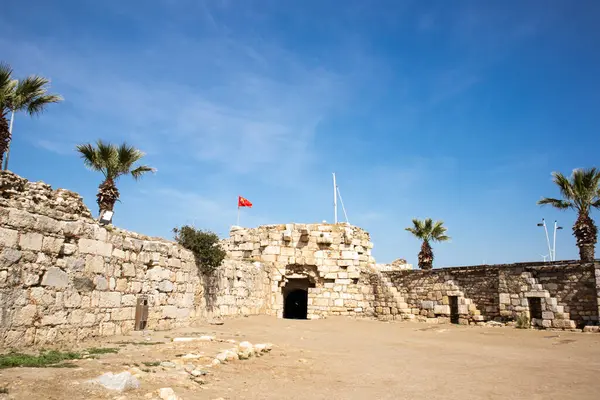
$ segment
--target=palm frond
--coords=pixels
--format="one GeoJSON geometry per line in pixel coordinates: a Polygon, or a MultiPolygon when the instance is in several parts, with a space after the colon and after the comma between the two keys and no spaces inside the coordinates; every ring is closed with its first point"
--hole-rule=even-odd
{"type": "Polygon", "coordinates": [[[434,240],[440,242],[452,240],[450,239],[452,238],[446,235],[442,235],[434,238],[434,240]]]}
{"type": "Polygon", "coordinates": [[[449,240],[449,237],[445,235],[447,228],[443,226],[443,221],[439,220],[433,224],[433,226],[431,232],[431,239],[435,241],[438,241],[449,240]],[[446,239],[439,239],[441,238],[448,238],[446,239]]]}
{"type": "Polygon", "coordinates": [[[569,179],[559,172],[553,172],[552,174],[554,183],[558,186],[562,196],[563,197],[568,200],[574,199],[575,195],[573,188],[569,179]]]}
{"type": "Polygon", "coordinates": [[[59,95],[48,94],[48,86],[50,81],[46,78],[34,75],[19,81],[14,90],[13,102],[11,106],[14,111],[26,110],[32,115],[41,112],[47,104],[58,102],[62,100],[62,99],[59,95]]]}
{"type": "Polygon", "coordinates": [[[125,143],[116,148],[119,167],[121,173],[125,174],[130,172],[131,168],[135,162],[139,161],[145,154],[138,149],[125,143]]]}
{"type": "Polygon", "coordinates": [[[96,171],[101,171],[106,177],[105,167],[101,161],[97,149],[93,145],[88,143],[88,144],[77,145],[76,150],[80,153],[83,160],[85,166],[90,169],[96,171]]]}
{"type": "Polygon", "coordinates": [[[61,102],[64,99],[58,95],[54,95],[46,95],[38,97],[32,100],[27,106],[27,111],[30,115],[34,115],[42,113],[45,109],[48,104],[61,102]]]}
{"type": "Polygon", "coordinates": [[[130,172],[133,178],[136,180],[140,179],[143,175],[149,172],[156,172],[156,169],[148,166],[143,165],[145,166],[140,166],[134,169],[130,172]]]}
{"type": "Polygon", "coordinates": [[[4,63],[0,63],[0,105],[4,105],[3,99],[6,98],[7,94],[11,92],[12,72],[12,68],[8,64],[4,63]]]}
{"type": "Polygon", "coordinates": [[[558,199],[552,198],[543,198],[536,203],[539,205],[550,205],[554,207],[559,209],[563,209],[574,208],[575,204],[569,201],[565,200],[558,199]]]}

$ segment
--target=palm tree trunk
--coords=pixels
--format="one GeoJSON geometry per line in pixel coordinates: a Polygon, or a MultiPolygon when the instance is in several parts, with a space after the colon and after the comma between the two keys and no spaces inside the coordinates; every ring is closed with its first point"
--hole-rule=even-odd
{"type": "Polygon", "coordinates": [[[9,128],[9,124],[6,117],[7,113],[3,112],[0,115],[0,170],[4,160],[4,156],[8,148],[11,138],[11,136],[9,128]]]}
{"type": "Polygon", "coordinates": [[[424,240],[422,244],[421,249],[418,256],[418,263],[420,268],[424,270],[428,270],[432,269],[432,266],[434,258],[433,252],[431,247],[428,241],[424,240]]]}
{"type": "Polygon", "coordinates": [[[594,261],[595,253],[595,246],[597,239],[597,229],[593,220],[589,217],[588,213],[580,213],[573,227],[573,233],[576,238],[577,244],[579,248],[580,256],[581,261],[588,262],[594,261]]]}
{"type": "Polygon", "coordinates": [[[119,197],[119,192],[117,188],[113,179],[107,178],[99,187],[97,197],[97,201],[99,208],[100,214],[103,211],[113,211],[114,205],[119,197]]]}

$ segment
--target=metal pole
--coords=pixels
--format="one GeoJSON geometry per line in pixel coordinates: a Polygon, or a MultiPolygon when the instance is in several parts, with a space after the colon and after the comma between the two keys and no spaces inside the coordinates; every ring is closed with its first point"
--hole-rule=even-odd
{"type": "Polygon", "coordinates": [[[334,204],[334,224],[337,224],[338,220],[337,215],[337,189],[335,173],[332,173],[333,177],[333,184],[334,204]]]}
{"type": "Polygon", "coordinates": [[[237,220],[236,226],[239,226],[240,214],[240,208],[238,205],[237,220]]]}
{"type": "Polygon", "coordinates": [[[556,261],[556,242],[557,226],[557,222],[555,219],[554,225],[554,229],[553,246],[553,260],[551,261],[556,261]]]}
{"type": "Polygon", "coordinates": [[[551,261],[552,261],[552,250],[550,246],[549,236],[548,234],[547,227],[545,221],[545,219],[543,219],[543,226],[545,231],[549,253],[551,261]]]}
{"type": "Polygon", "coordinates": [[[9,127],[9,135],[11,138],[8,144],[7,150],[5,154],[5,160],[3,169],[7,171],[8,166],[10,151],[10,145],[12,141],[12,135],[13,125],[15,113],[13,110],[12,112],[9,127]]]}
{"type": "Polygon", "coordinates": [[[345,208],[343,201],[343,199],[339,190],[339,188],[337,188],[337,192],[339,196],[341,205],[342,205],[343,212],[347,223],[349,224],[349,222],[345,208]]]}

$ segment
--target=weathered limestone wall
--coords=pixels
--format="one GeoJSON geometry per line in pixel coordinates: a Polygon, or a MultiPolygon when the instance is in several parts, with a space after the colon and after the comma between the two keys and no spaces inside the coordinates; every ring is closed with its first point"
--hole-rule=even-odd
{"type": "Polygon", "coordinates": [[[375,261],[371,255],[372,244],[368,233],[359,228],[344,224],[283,224],[263,226],[252,229],[236,227],[232,228],[229,239],[223,240],[223,245],[232,259],[243,260],[253,260],[265,263],[271,272],[271,295],[272,313],[280,316],[284,315],[286,284],[299,286],[299,280],[308,280],[308,318],[313,319],[333,315],[373,315],[373,307],[371,303],[372,288],[364,284],[361,275],[375,271],[375,261]]]}
{"type": "Polygon", "coordinates": [[[105,228],[98,225],[77,194],[64,190],[53,191],[49,185],[30,182],[11,173],[1,172],[0,180],[0,340],[6,346],[26,345],[77,340],[92,336],[126,333],[134,328],[135,309],[138,298],[147,297],[149,304],[148,329],[168,329],[188,325],[198,318],[269,312],[268,291],[271,285],[268,275],[260,263],[226,260],[213,277],[207,278],[199,275],[192,253],[173,242],[141,235],[110,227],[105,228]]]}
{"type": "Polygon", "coordinates": [[[521,312],[530,315],[530,298],[540,298],[543,317],[532,321],[536,326],[571,329],[598,322],[598,308],[599,296],[596,275],[599,268],[598,264],[584,264],[577,262],[557,262],[555,263],[532,263],[436,269],[431,271],[414,271],[384,272],[398,292],[401,298],[407,305],[403,318],[436,318],[443,322],[450,318],[450,296],[458,296],[460,323],[467,324],[494,320],[499,321],[514,320],[521,312]]]}

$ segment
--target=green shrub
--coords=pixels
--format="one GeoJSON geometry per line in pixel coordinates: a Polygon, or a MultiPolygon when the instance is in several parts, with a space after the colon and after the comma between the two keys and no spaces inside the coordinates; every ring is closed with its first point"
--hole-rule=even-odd
{"type": "Polygon", "coordinates": [[[39,355],[34,355],[15,352],[0,355],[0,369],[6,368],[23,367],[41,368],[44,367],[71,367],[72,365],[68,363],[63,363],[63,361],[70,360],[74,360],[82,358],[82,354],[75,352],[63,352],[53,350],[49,351],[41,351],[39,355]]]}
{"type": "Polygon", "coordinates": [[[185,248],[193,252],[198,267],[201,273],[209,274],[219,267],[225,257],[226,253],[221,247],[219,243],[219,238],[215,233],[208,231],[198,230],[192,227],[186,225],[179,228],[174,228],[175,240],[185,248]]]}
{"type": "Polygon", "coordinates": [[[515,323],[516,328],[521,329],[529,329],[530,327],[530,320],[527,314],[526,313],[522,313],[517,316],[516,321],[516,325],[515,323]]]}

